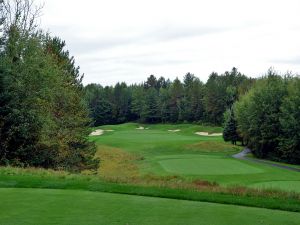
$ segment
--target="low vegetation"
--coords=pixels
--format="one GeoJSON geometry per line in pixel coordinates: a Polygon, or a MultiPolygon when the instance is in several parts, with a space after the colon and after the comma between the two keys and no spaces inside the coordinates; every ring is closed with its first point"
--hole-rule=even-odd
{"type": "Polygon", "coordinates": [[[120,149],[112,147],[106,146],[98,146],[98,150],[96,154],[97,158],[101,159],[101,166],[99,169],[99,174],[103,177],[107,179],[112,179],[116,180],[125,179],[129,177],[134,178],[138,177],[139,173],[138,167],[135,162],[142,159],[136,155],[132,154],[131,154],[120,149]]]}
{"type": "Polygon", "coordinates": [[[104,192],[155,197],[168,198],[184,200],[211,202],[227,204],[231,204],[248,206],[282,210],[300,212],[300,194],[284,192],[273,190],[250,189],[238,187],[226,188],[220,188],[216,185],[200,181],[196,182],[193,188],[182,185],[173,186],[170,181],[169,185],[166,178],[164,182],[153,183],[155,182],[136,184],[109,182],[95,175],[76,175],[64,172],[58,172],[30,169],[0,168],[0,175],[1,179],[0,188],[27,188],[77,190],[84,190],[96,192],[104,192]],[[197,189],[196,187],[201,187],[197,189]]]}

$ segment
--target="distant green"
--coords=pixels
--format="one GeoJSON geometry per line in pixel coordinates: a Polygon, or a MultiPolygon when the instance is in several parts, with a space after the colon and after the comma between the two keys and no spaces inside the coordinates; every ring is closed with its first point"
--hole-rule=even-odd
{"type": "Polygon", "coordinates": [[[215,156],[199,155],[190,155],[187,157],[184,155],[175,155],[174,158],[167,158],[159,160],[159,163],[165,171],[172,173],[184,175],[215,175],[238,174],[249,174],[265,172],[263,170],[243,163],[236,160],[222,157],[215,156]],[[222,170],[219,169],[222,168],[222,170]]]}

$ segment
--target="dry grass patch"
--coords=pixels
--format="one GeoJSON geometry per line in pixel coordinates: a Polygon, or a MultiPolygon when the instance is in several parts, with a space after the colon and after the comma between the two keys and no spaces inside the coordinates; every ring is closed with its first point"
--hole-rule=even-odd
{"type": "Polygon", "coordinates": [[[137,177],[139,176],[138,166],[137,166],[136,162],[142,159],[138,156],[124,151],[121,149],[102,145],[98,147],[98,150],[96,154],[96,157],[100,159],[100,163],[99,172],[100,176],[107,179],[112,180],[116,179],[117,180],[121,178],[122,179],[137,177]]]}

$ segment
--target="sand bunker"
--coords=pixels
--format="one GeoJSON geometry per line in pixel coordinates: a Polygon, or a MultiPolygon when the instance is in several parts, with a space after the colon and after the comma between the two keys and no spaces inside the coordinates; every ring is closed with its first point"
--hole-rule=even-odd
{"type": "Polygon", "coordinates": [[[202,136],[206,136],[210,137],[217,136],[221,136],[224,134],[220,133],[210,133],[210,134],[207,132],[196,132],[195,134],[202,136]]]}
{"type": "Polygon", "coordinates": [[[135,129],[139,130],[144,130],[145,128],[141,126],[135,129]]]}
{"type": "Polygon", "coordinates": [[[98,129],[94,131],[89,135],[92,136],[99,136],[103,135],[104,131],[105,130],[98,129]]]}
{"type": "Polygon", "coordinates": [[[104,134],[104,132],[112,132],[115,130],[106,130],[98,129],[94,131],[89,135],[92,136],[100,136],[104,134]]]}
{"type": "Polygon", "coordinates": [[[175,133],[176,132],[180,132],[182,130],[178,129],[176,130],[167,130],[170,132],[174,132],[175,133]]]}

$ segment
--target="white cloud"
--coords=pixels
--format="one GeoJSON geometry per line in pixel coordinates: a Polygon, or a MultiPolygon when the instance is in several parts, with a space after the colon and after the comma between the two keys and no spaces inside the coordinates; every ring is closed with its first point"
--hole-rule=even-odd
{"type": "Polygon", "coordinates": [[[66,40],[69,50],[75,57],[85,75],[84,84],[94,82],[109,85],[122,80],[131,83],[144,81],[148,75],[153,74],[173,79],[177,76],[182,77],[187,71],[199,76],[204,82],[212,71],[223,72],[234,66],[238,67],[241,72],[251,76],[259,76],[272,66],[281,71],[291,70],[295,72],[300,71],[300,44],[299,10],[300,4],[298,0],[273,1],[269,0],[247,0],[209,0],[154,0],[150,1],[142,0],[87,0],[83,1],[61,0],[46,1],[42,21],[43,27],[50,30],[52,34],[57,35],[66,40]]]}

